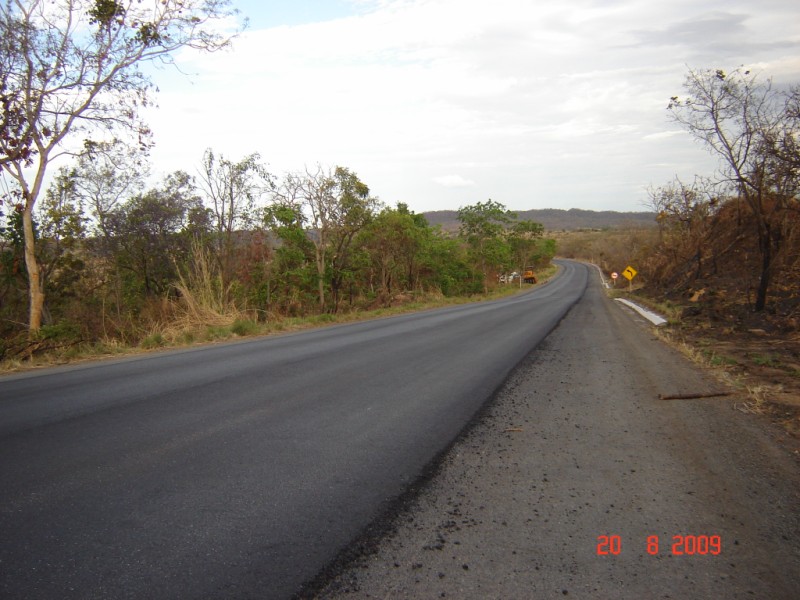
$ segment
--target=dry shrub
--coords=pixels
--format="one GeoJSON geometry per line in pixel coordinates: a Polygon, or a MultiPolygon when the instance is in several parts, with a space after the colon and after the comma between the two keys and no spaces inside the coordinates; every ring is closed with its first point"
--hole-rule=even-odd
{"type": "MultiPolygon", "coordinates": [[[[689,223],[662,223],[659,243],[643,265],[654,275],[648,279],[658,292],[671,296],[690,298],[702,289],[728,298],[726,304],[734,303],[752,309],[763,266],[758,237],[759,222],[751,207],[734,198],[719,203],[705,218],[689,223]]],[[[773,248],[772,283],[768,297],[768,303],[774,311],[789,317],[798,311],[798,283],[800,279],[800,213],[788,210],[775,213],[771,227],[781,233],[775,237],[783,242],[773,248]]]]}
{"type": "Polygon", "coordinates": [[[168,325],[163,329],[162,334],[174,339],[185,332],[210,326],[215,327],[227,327],[238,321],[248,321],[251,317],[247,311],[237,306],[231,294],[231,285],[225,285],[219,267],[209,251],[198,244],[193,244],[188,270],[184,273],[179,270],[179,280],[173,287],[178,294],[178,300],[174,302],[174,313],[168,325]]]}
{"type": "Polygon", "coordinates": [[[768,402],[770,402],[772,396],[783,391],[781,385],[774,385],[761,384],[752,386],[746,386],[750,400],[744,402],[736,405],[736,408],[742,412],[754,414],[763,414],[768,412],[768,402]]]}

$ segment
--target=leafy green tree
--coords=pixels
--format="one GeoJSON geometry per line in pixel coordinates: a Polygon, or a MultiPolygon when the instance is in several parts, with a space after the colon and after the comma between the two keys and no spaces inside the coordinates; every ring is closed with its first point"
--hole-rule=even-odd
{"type": "Polygon", "coordinates": [[[532,263],[536,262],[536,258],[539,248],[539,242],[544,232],[544,228],[542,224],[529,220],[515,222],[512,227],[508,230],[507,236],[507,240],[510,246],[514,262],[520,274],[519,282],[521,288],[524,270],[529,266],[533,266],[532,263]]]}
{"type": "Polygon", "coordinates": [[[314,248],[314,260],[316,268],[318,305],[321,312],[326,310],[326,288],[330,288],[333,297],[331,310],[336,311],[340,300],[340,292],[344,282],[352,276],[351,265],[353,242],[358,232],[368,224],[380,203],[370,195],[368,186],[359,180],[356,174],[345,168],[325,169],[318,165],[314,171],[307,169],[302,173],[288,173],[273,192],[273,203],[288,208],[302,217],[302,226],[309,236],[314,248]]]}
{"type": "Polygon", "coordinates": [[[513,219],[516,215],[502,204],[491,200],[459,208],[457,217],[460,223],[459,236],[465,240],[471,252],[483,275],[484,292],[488,292],[488,284],[490,272],[505,269],[512,263],[511,250],[505,239],[506,228],[511,224],[513,219]]]}
{"type": "Polygon", "coordinates": [[[0,61],[0,103],[2,110],[0,137],[0,168],[17,183],[22,193],[25,258],[29,289],[29,328],[32,334],[40,328],[45,297],[36,252],[33,225],[33,210],[42,192],[51,162],[71,150],[68,143],[76,137],[120,132],[137,137],[143,146],[149,144],[150,131],[138,118],[139,109],[148,102],[152,86],[140,65],[153,61],[170,62],[172,53],[186,47],[212,52],[227,45],[229,40],[215,24],[232,13],[227,0],[165,0],[143,4],[140,0],[10,0],[0,4],[0,34],[2,53],[0,61]]]}
{"type": "Polygon", "coordinates": [[[345,283],[352,284],[355,278],[353,263],[355,246],[354,241],[356,237],[371,221],[379,204],[378,200],[370,195],[368,186],[361,181],[356,174],[343,167],[336,167],[333,174],[337,201],[333,204],[334,210],[329,214],[333,219],[334,227],[331,228],[330,283],[332,295],[332,309],[334,313],[338,311],[345,283]]]}
{"type": "Polygon", "coordinates": [[[115,256],[121,269],[132,276],[128,281],[127,297],[163,295],[177,279],[176,265],[185,262],[190,249],[190,238],[184,234],[190,225],[192,216],[202,209],[201,202],[195,192],[192,177],[183,172],[177,172],[168,176],[160,187],[135,196],[108,215],[108,224],[115,243],[115,256]]]}
{"type": "Polygon", "coordinates": [[[304,219],[298,208],[280,204],[275,204],[266,208],[264,220],[267,227],[279,241],[274,251],[274,256],[269,273],[267,306],[275,305],[286,314],[298,315],[305,311],[307,299],[314,299],[316,287],[315,247],[304,227],[304,219]]]}
{"type": "Polygon", "coordinates": [[[539,238],[536,242],[536,248],[532,258],[533,266],[542,267],[549,265],[556,254],[557,248],[556,240],[551,238],[539,238]]]}
{"type": "Polygon", "coordinates": [[[43,320],[44,324],[53,323],[52,306],[62,304],[69,298],[81,299],[82,281],[86,267],[84,260],[85,255],[84,242],[86,235],[86,219],[76,189],[76,172],[61,168],[49,188],[39,208],[39,223],[37,239],[37,259],[42,267],[41,278],[43,286],[53,297],[54,302],[44,305],[43,320]]]}
{"type": "Polygon", "coordinates": [[[440,290],[443,295],[452,296],[469,295],[479,293],[485,290],[485,282],[482,271],[476,269],[473,262],[468,255],[467,250],[460,240],[443,234],[439,231],[434,231],[425,241],[421,249],[420,261],[421,265],[421,278],[429,288],[440,290]]]}
{"type": "Polygon", "coordinates": [[[420,262],[419,258],[425,238],[429,226],[422,215],[415,215],[409,211],[407,205],[399,203],[396,209],[388,207],[383,209],[362,232],[358,241],[359,246],[365,248],[368,254],[368,269],[370,273],[370,287],[374,287],[376,278],[379,289],[379,294],[385,302],[395,290],[402,289],[409,290],[414,289],[418,282],[420,262]]]}

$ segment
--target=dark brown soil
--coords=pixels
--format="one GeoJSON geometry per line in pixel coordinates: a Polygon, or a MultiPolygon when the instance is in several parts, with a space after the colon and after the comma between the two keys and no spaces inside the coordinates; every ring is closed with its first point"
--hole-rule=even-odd
{"type": "Polygon", "coordinates": [[[749,391],[752,400],[747,406],[754,411],[769,414],[794,435],[800,438],[800,332],[797,318],[790,314],[773,312],[755,313],[747,307],[726,301],[725,297],[710,297],[696,293],[676,305],[681,314],[679,323],[667,326],[668,337],[693,349],[701,363],[725,372],[744,390],[749,391]]]}

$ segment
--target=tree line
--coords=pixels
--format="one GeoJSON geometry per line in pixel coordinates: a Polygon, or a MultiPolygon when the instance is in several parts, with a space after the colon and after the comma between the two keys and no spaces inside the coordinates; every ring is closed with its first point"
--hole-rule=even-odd
{"type": "Polygon", "coordinates": [[[541,240],[541,226],[511,223],[511,213],[493,201],[464,208],[462,236],[445,236],[403,204],[386,208],[350,168],[318,166],[278,177],[268,172],[257,152],[234,160],[207,149],[195,174],[179,171],[148,187],[147,152],[152,144],[151,131],[140,118],[140,109],[150,103],[153,86],[141,66],[150,63],[170,63],[175,52],[186,47],[209,53],[227,47],[239,32],[227,29],[236,12],[228,0],[168,0],[144,5],[138,0],[9,0],[0,4],[0,163],[3,203],[0,218],[0,335],[6,339],[24,333],[31,341],[58,334],[131,340],[155,324],[179,317],[176,307],[182,305],[182,317],[213,321],[242,313],[254,318],[336,312],[344,308],[384,304],[401,291],[462,295],[488,290],[498,272],[553,254],[553,244],[541,240]]]}
{"type": "MultiPolygon", "coordinates": [[[[461,231],[456,236],[444,233],[402,203],[390,208],[379,201],[356,173],[344,167],[325,168],[319,165],[279,177],[270,174],[256,153],[234,161],[207,149],[196,175],[175,171],[154,187],[145,188],[146,165],[119,142],[96,145],[84,152],[72,167],[61,167],[32,218],[41,289],[46,298],[41,309],[44,335],[70,335],[88,339],[115,337],[133,343],[155,325],[185,314],[188,302],[208,321],[239,315],[260,319],[327,313],[389,305],[401,294],[470,295],[484,293],[497,285],[499,274],[549,262],[555,251],[554,241],[544,239],[541,224],[514,220],[514,214],[493,200],[460,208],[461,231]]],[[[24,207],[16,205],[8,213],[0,233],[0,310],[3,338],[23,332],[29,285],[23,227],[24,207]]]]}

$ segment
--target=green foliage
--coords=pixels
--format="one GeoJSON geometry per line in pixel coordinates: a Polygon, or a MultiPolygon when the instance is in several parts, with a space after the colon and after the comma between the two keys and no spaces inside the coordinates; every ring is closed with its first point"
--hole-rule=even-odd
{"type": "Polygon", "coordinates": [[[425,278],[430,284],[433,289],[438,289],[444,296],[456,296],[476,294],[484,290],[484,282],[481,272],[470,263],[466,249],[457,239],[449,238],[440,234],[434,234],[429,238],[420,258],[425,278]]]}
{"type": "Polygon", "coordinates": [[[280,235],[288,229],[295,251],[307,247],[300,241],[299,229],[311,243],[319,311],[336,312],[345,293],[353,300],[355,280],[354,268],[358,253],[354,245],[357,236],[372,220],[380,204],[378,200],[370,195],[368,186],[361,181],[356,174],[343,167],[337,167],[331,171],[318,166],[316,170],[288,174],[273,192],[274,201],[280,208],[277,212],[273,211],[268,217],[279,228],[273,230],[280,235]]]}
{"type": "Polygon", "coordinates": [[[86,237],[86,218],[80,201],[76,194],[75,173],[61,168],[39,207],[39,233],[37,241],[37,257],[41,266],[41,277],[54,297],[48,306],[51,320],[69,316],[64,313],[69,310],[69,304],[63,301],[68,298],[79,298],[83,292],[83,278],[86,267],[82,245],[86,237]]]}
{"type": "Polygon", "coordinates": [[[135,38],[143,47],[150,47],[162,43],[163,40],[162,35],[154,23],[143,23],[137,30],[135,38]]]}
{"type": "Polygon", "coordinates": [[[260,328],[255,321],[238,319],[230,326],[230,331],[234,334],[242,337],[256,334],[260,328]]]}
{"type": "Polygon", "coordinates": [[[328,324],[336,322],[336,315],[329,313],[323,313],[309,318],[308,322],[316,324],[328,324]]]}
{"type": "Polygon", "coordinates": [[[550,263],[555,256],[557,251],[557,243],[555,239],[549,238],[537,239],[531,259],[532,265],[536,267],[543,267],[550,264],[550,263]]]}
{"type": "Polygon", "coordinates": [[[209,227],[207,234],[208,240],[213,244],[224,282],[228,284],[233,280],[237,250],[235,236],[237,231],[252,229],[258,217],[255,204],[262,194],[273,187],[273,180],[265,166],[260,163],[259,153],[253,153],[236,162],[222,156],[217,156],[210,147],[203,155],[200,179],[209,227]]]}
{"type": "MultiPolygon", "coordinates": [[[[7,298],[8,286],[18,283],[25,285],[27,275],[24,266],[22,219],[22,212],[14,210],[6,218],[6,225],[0,231],[0,267],[0,282],[7,291],[2,295],[7,298]]],[[[34,224],[34,232],[38,229],[34,224]]]]}
{"type": "Polygon", "coordinates": [[[82,335],[80,327],[74,323],[64,322],[60,322],[55,324],[42,326],[36,334],[34,339],[41,341],[48,340],[58,342],[71,342],[81,339],[82,335]]]}
{"type": "Polygon", "coordinates": [[[546,264],[555,252],[554,241],[540,240],[544,230],[542,224],[532,221],[514,221],[516,215],[497,202],[490,201],[460,208],[457,216],[461,224],[459,232],[461,238],[466,242],[472,261],[483,274],[483,284],[484,292],[488,292],[489,282],[495,283],[497,275],[517,269],[521,274],[527,267],[546,264]]]}
{"type": "MultiPolygon", "coordinates": [[[[164,1],[147,3],[94,0],[87,2],[53,0],[49,2],[3,2],[0,6],[0,52],[3,64],[0,74],[2,114],[0,118],[0,166],[24,193],[21,204],[26,224],[30,223],[47,181],[52,160],[70,153],[79,144],[74,135],[90,135],[95,131],[137,138],[141,148],[149,147],[150,129],[138,119],[153,87],[141,64],[158,60],[170,63],[170,55],[185,47],[212,52],[225,46],[230,42],[214,24],[234,13],[226,0],[197,2],[164,1]],[[98,28],[92,36],[86,33],[95,24],[98,28]]],[[[30,238],[30,227],[26,227],[26,264],[30,299],[28,324],[31,331],[39,330],[47,311],[41,266],[33,252],[34,240],[30,238]]],[[[90,143],[85,148],[91,150],[96,147],[90,143]]]]}
{"type": "Polygon", "coordinates": [[[141,341],[140,346],[144,349],[153,349],[165,346],[166,345],[166,341],[162,333],[157,332],[147,336],[141,341]]]}
{"type": "Polygon", "coordinates": [[[125,16],[125,10],[122,5],[113,0],[96,0],[88,11],[90,24],[99,24],[101,27],[108,28],[118,19],[125,16]]]}
{"type": "Polygon", "coordinates": [[[132,276],[125,283],[145,296],[162,295],[168,291],[177,278],[176,263],[183,263],[189,256],[190,238],[183,235],[190,224],[189,217],[201,209],[190,178],[185,173],[176,173],[167,177],[162,186],[133,197],[107,216],[107,225],[114,239],[114,255],[118,268],[132,276]]]}
{"type": "Polygon", "coordinates": [[[507,210],[505,206],[490,199],[486,202],[481,202],[459,208],[457,217],[460,223],[460,236],[466,240],[471,247],[480,249],[485,240],[499,238],[515,216],[513,212],[507,210]]]}
{"type": "Polygon", "coordinates": [[[227,338],[229,335],[229,328],[220,326],[208,326],[204,333],[204,339],[207,341],[214,341],[227,338]]]}
{"type": "Polygon", "coordinates": [[[357,251],[355,243],[356,236],[371,223],[378,204],[377,199],[371,197],[368,186],[361,181],[356,174],[345,168],[336,166],[333,176],[334,201],[327,206],[330,218],[329,226],[330,258],[325,269],[325,276],[330,286],[332,304],[331,311],[337,312],[343,296],[348,289],[352,301],[354,282],[356,278],[354,266],[357,251]]]}
{"type": "Polygon", "coordinates": [[[761,355],[763,354],[755,354],[750,356],[751,359],[756,365],[774,368],[779,368],[782,364],[779,358],[773,355],[769,354],[761,355]]]}
{"type": "Polygon", "coordinates": [[[402,204],[396,209],[386,208],[361,232],[356,245],[364,249],[364,258],[363,267],[367,272],[371,282],[378,284],[378,291],[384,301],[395,291],[414,289],[420,280],[420,267],[419,254],[428,238],[428,226],[426,222],[421,222],[402,204]]]}
{"type": "Polygon", "coordinates": [[[194,331],[186,330],[179,335],[178,342],[182,344],[187,345],[194,343],[196,340],[196,334],[194,331]]]}
{"type": "Polygon", "coordinates": [[[268,306],[288,314],[297,315],[302,313],[310,298],[314,298],[316,283],[316,269],[314,265],[314,246],[303,226],[303,217],[298,207],[279,204],[274,204],[264,211],[264,224],[282,242],[275,250],[268,277],[269,285],[269,299],[268,306]]]}
{"type": "Polygon", "coordinates": [[[718,354],[712,351],[704,350],[702,353],[705,357],[709,365],[716,367],[720,367],[733,366],[738,364],[736,360],[730,357],[718,354]]]}
{"type": "MultiPolygon", "coordinates": [[[[106,344],[131,343],[149,349],[198,340],[218,340],[276,330],[347,321],[352,313],[379,308],[391,312],[403,306],[424,306],[427,298],[441,304],[443,297],[465,297],[486,292],[485,268],[504,269],[515,263],[514,254],[524,245],[526,261],[552,254],[537,223],[512,223],[510,213],[492,201],[463,209],[466,236],[449,236],[401,203],[392,208],[382,206],[356,174],[344,167],[290,176],[278,186],[267,185],[273,202],[262,208],[256,203],[264,189],[242,184],[238,200],[220,193],[215,206],[207,189],[204,206],[191,176],[178,171],[150,189],[141,190],[134,175],[119,176],[128,160],[139,160],[131,153],[89,142],[94,161],[113,156],[122,160],[117,171],[84,158],[74,169],[61,169],[35,214],[37,254],[49,295],[41,341],[69,346],[75,341],[103,339],[106,344]],[[326,301],[320,306],[320,288],[326,301]]],[[[0,234],[0,282],[2,323],[12,323],[24,318],[26,294],[21,211],[10,211],[0,234]]],[[[26,337],[19,325],[0,331],[0,338],[26,337]]]]}

